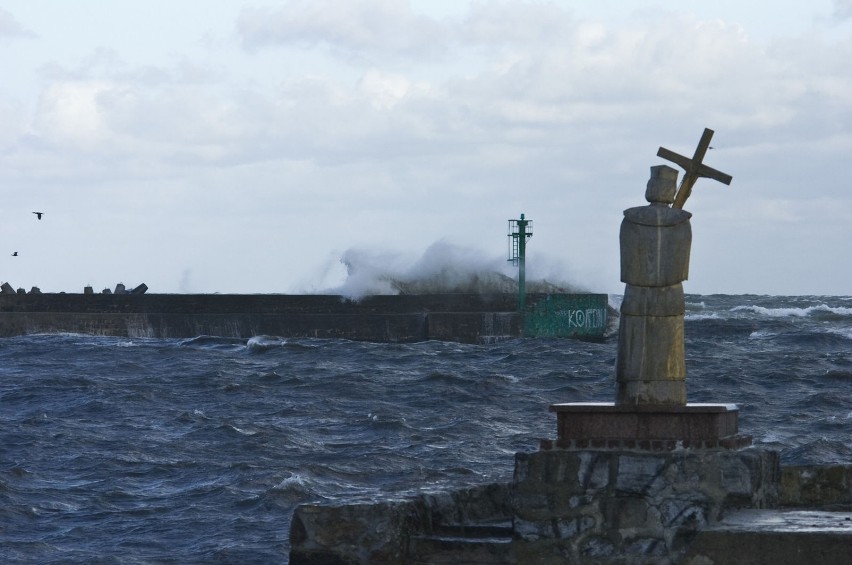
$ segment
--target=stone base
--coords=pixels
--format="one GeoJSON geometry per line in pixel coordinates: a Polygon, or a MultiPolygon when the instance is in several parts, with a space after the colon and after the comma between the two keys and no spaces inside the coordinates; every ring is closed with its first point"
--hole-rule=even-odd
{"type": "Polygon", "coordinates": [[[688,404],[680,406],[628,406],[609,403],[566,403],[550,405],[550,411],[557,413],[557,446],[567,448],[618,448],[668,450],[680,447],[705,448],[740,448],[751,444],[751,437],[738,435],[738,407],[733,404],[688,404]]]}
{"type": "MultiPolygon", "coordinates": [[[[685,563],[683,556],[696,532],[718,521],[726,512],[738,508],[762,508],[776,506],[778,495],[779,458],[776,452],[751,448],[740,450],[693,451],[689,450],[655,453],[641,453],[612,450],[556,450],[517,454],[513,487],[514,554],[517,563],[611,563],[636,564],[685,563]]],[[[737,549],[730,548],[730,555],[736,555],[737,549]]]]}

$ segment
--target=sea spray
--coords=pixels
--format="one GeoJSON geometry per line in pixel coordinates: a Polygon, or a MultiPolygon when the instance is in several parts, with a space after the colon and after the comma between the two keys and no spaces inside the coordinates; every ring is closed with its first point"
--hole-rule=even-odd
{"type": "MultiPolygon", "coordinates": [[[[516,270],[502,257],[489,257],[474,249],[454,245],[444,241],[438,241],[430,246],[419,258],[400,253],[353,248],[342,254],[340,261],[346,268],[346,277],[344,283],[322,291],[328,294],[338,294],[356,299],[368,295],[469,293],[473,294],[518,292],[516,270]]],[[[546,273],[552,278],[560,270],[551,263],[530,261],[527,271],[527,293],[563,293],[590,292],[582,287],[565,282],[552,282],[540,275],[546,273]]]]}

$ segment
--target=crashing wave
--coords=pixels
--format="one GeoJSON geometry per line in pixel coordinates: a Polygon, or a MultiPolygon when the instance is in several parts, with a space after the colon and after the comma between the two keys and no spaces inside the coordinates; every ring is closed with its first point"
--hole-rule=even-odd
{"type": "MultiPolygon", "coordinates": [[[[428,248],[422,257],[411,263],[399,255],[355,249],[347,250],[340,259],[346,270],[346,279],[340,287],[334,288],[331,292],[353,298],[371,295],[409,295],[463,293],[476,294],[501,293],[518,293],[518,286],[515,271],[504,259],[485,258],[477,251],[448,244],[444,242],[437,242],[428,248]]],[[[554,283],[528,269],[526,287],[527,293],[575,293],[588,291],[567,283],[554,283]]]]}

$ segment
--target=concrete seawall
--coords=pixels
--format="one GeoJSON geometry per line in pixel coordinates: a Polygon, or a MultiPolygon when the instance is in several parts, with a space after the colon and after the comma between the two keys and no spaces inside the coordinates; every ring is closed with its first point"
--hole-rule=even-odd
{"type": "Polygon", "coordinates": [[[676,564],[711,565],[752,563],[846,565],[852,552],[852,465],[780,467],[777,452],[754,448],[743,450],[682,450],[671,452],[592,450],[552,450],[517,454],[514,481],[425,494],[411,498],[360,503],[302,504],[294,512],[290,533],[292,565],[345,564],[489,564],[564,563],[644,565],[676,564]]]}
{"type": "Polygon", "coordinates": [[[411,342],[435,340],[481,343],[525,335],[531,337],[602,337],[610,320],[606,294],[536,294],[528,296],[525,316],[516,311],[517,296],[508,294],[457,294],[369,296],[356,300],[334,295],[302,295],[50,294],[0,294],[0,337],[42,333],[73,333],[126,337],[185,338],[206,335],[241,338],[263,335],[289,337],[334,338],[382,342],[411,342]],[[525,320],[530,328],[525,332],[525,320]]]}

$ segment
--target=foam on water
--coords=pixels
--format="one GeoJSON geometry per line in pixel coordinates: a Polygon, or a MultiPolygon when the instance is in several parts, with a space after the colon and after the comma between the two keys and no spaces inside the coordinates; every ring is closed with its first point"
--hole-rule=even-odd
{"type": "Polygon", "coordinates": [[[688,313],[684,315],[684,320],[687,321],[713,320],[723,319],[723,315],[717,312],[709,312],[707,313],[688,313]]]}
{"type": "Polygon", "coordinates": [[[839,316],[852,316],[852,308],[844,307],[831,307],[824,304],[820,304],[815,306],[799,307],[771,308],[753,305],[749,306],[738,306],[733,308],[731,312],[740,312],[744,311],[770,317],[805,317],[812,316],[816,314],[833,314],[839,316]]]}
{"type": "Polygon", "coordinates": [[[751,333],[749,336],[750,339],[770,339],[778,335],[778,333],[774,331],[764,330],[759,330],[751,333]]]}
{"type": "Polygon", "coordinates": [[[246,344],[247,349],[252,352],[264,352],[268,350],[281,347],[287,344],[288,340],[275,336],[269,336],[263,335],[261,336],[255,336],[249,339],[246,344]]]}
{"type": "Polygon", "coordinates": [[[828,328],[827,332],[840,336],[848,340],[852,340],[852,328],[847,327],[845,328],[828,328]]]}

